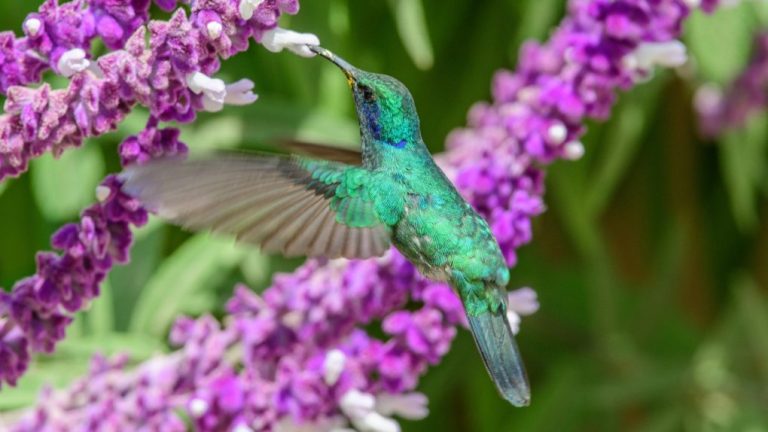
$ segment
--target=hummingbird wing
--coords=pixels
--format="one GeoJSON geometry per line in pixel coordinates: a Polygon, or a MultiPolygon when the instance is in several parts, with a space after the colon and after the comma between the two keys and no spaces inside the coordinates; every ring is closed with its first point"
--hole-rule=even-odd
{"type": "Polygon", "coordinates": [[[278,140],[278,147],[291,153],[318,159],[333,161],[355,166],[362,166],[362,154],[360,150],[346,148],[318,143],[302,141],[291,138],[287,138],[278,140]]]}
{"type": "Polygon", "coordinates": [[[193,230],[209,228],[216,232],[235,234],[238,240],[259,245],[267,252],[279,252],[287,256],[312,256],[362,258],[382,255],[391,245],[389,228],[380,222],[368,193],[365,180],[369,174],[365,169],[334,162],[292,157],[241,155],[220,155],[211,158],[182,162],[178,160],[164,160],[130,168],[121,174],[125,191],[141,200],[148,208],[158,211],[160,216],[193,230]]]}

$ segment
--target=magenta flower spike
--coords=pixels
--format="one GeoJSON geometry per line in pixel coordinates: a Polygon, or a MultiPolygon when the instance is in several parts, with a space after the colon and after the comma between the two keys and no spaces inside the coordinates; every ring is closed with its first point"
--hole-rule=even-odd
{"type": "MultiPolygon", "coordinates": [[[[419,419],[428,413],[426,397],[415,391],[421,376],[447,354],[458,327],[467,324],[459,300],[448,286],[422,278],[402,256],[392,251],[382,258],[363,261],[310,260],[291,274],[278,275],[271,286],[259,296],[245,287],[237,287],[221,323],[210,316],[178,319],[169,337],[178,350],[130,368],[124,358],[95,358],[90,373],[64,391],[44,391],[37,406],[13,428],[17,431],[58,430],[74,425],[96,430],[186,430],[185,418],[201,431],[319,431],[323,430],[400,431],[396,418],[419,419]],[[363,328],[380,323],[383,339],[372,337],[363,328]]],[[[302,44],[316,44],[314,36],[289,33],[276,27],[279,14],[298,12],[295,0],[190,0],[191,15],[178,10],[169,21],[148,24],[149,44],[144,43],[145,29],[135,22],[146,2],[131,2],[133,15],[90,3],[91,17],[109,23],[95,36],[84,18],[73,33],[51,39],[69,41],[55,64],[45,55],[28,65],[3,57],[2,67],[17,74],[2,83],[8,90],[6,113],[0,120],[0,178],[22,174],[29,159],[49,150],[56,152],[112,130],[137,103],[148,107],[153,115],[145,131],[125,140],[119,150],[123,164],[142,163],[151,158],[185,152],[176,130],[159,128],[159,121],[191,121],[199,110],[218,111],[227,104],[253,102],[248,83],[226,84],[214,77],[220,61],[245,49],[251,36],[274,52],[286,48],[303,55],[310,55],[302,44]],[[46,67],[60,73],[74,70],[68,89],[10,87],[35,81],[46,67]],[[100,37],[116,50],[96,60],[79,54],[87,37],[100,37]]],[[[546,44],[528,42],[522,49],[517,71],[499,71],[493,81],[493,103],[479,103],[470,110],[467,127],[451,133],[439,162],[458,188],[489,222],[510,267],[516,264],[518,249],[532,240],[531,219],[544,211],[544,165],[559,159],[578,160],[586,151],[580,140],[586,118],[607,119],[618,92],[648,78],[655,66],[675,67],[686,60],[685,48],[676,38],[692,4],[682,0],[572,0],[565,18],[546,44]]],[[[98,285],[114,263],[128,259],[131,227],[143,224],[147,214],[138,203],[122,193],[118,181],[109,176],[97,192],[100,202],[85,211],[80,223],[66,226],[54,235],[53,244],[62,254],[40,253],[37,273],[0,298],[0,379],[12,384],[25,370],[32,352],[53,350],[71,319],[71,314],[98,295],[98,285]]],[[[520,317],[533,313],[538,307],[534,291],[524,288],[510,294],[510,319],[518,329],[520,317]]],[[[0,37],[2,53],[27,52],[29,40],[0,37]]],[[[48,24],[40,17],[24,29],[40,36],[48,24]]],[[[157,5],[170,9],[176,2],[160,1],[157,5]]]]}

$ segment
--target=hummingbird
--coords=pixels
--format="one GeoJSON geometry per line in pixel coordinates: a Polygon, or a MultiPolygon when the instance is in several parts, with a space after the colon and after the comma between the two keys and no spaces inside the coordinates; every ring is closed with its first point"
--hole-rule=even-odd
{"type": "Polygon", "coordinates": [[[192,230],[205,229],[235,235],[238,240],[258,245],[265,251],[292,256],[362,259],[382,255],[393,245],[428,278],[449,283],[459,294],[467,315],[470,329],[486,368],[502,397],[515,406],[527,406],[530,400],[530,390],[524,366],[506,315],[506,289],[509,279],[509,272],[499,246],[486,221],[466,202],[434,161],[421,136],[419,119],[413,98],[407,88],[393,77],[361,70],[321,46],[309,46],[312,51],[338,66],[345,75],[352,92],[361,135],[361,150],[357,152],[324,146],[302,145],[300,155],[218,155],[190,161],[162,160],[127,169],[121,175],[125,190],[163,217],[192,230]]]}

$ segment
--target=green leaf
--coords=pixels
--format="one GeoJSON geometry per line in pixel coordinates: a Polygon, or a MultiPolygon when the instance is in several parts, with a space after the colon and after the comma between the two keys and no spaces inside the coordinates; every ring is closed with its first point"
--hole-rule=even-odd
{"type": "Polygon", "coordinates": [[[321,112],[313,112],[303,119],[296,130],[296,138],[307,142],[330,143],[342,143],[346,147],[353,147],[358,144],[347,144],[349,143],[355,143],[359,135],[359,126],[354,122],[344,119],[330,116],[321,112]]]}
{"type": "Polygon", "coordinates": [[[341,0],[331,0],[328,5],[328,20],[330,29],[338,36],[345,36],[349,34],[350,26],[349,8],[347,3],[341,0]]]}
{"type": "Polygon", "coordinates": [[[768,306],[765,295],[760,292],[759,288],[747,274],[738,275],[734,285],[736,292],[736,307],[751,349],[753,349],[756,369],[762,376],[754,378],[761,378],[764,384],[768,386],[768,306]]]}
{"type": "Polygon", "coordinates": [[[243,141],[244,127],[244,121],[242,117],[230,115],[223,115],[214,117],[202,124],[196,127],[189,126],[182,129],[181,140],[187,144],[193,152],[199,151],[235,148],[241,145],[243,141]]]}
{"type": "Polygon", "coordinates": [[[142,335],[119,333],[109,333],[102,336],[83,338],[67,338],[58,345],[56,353],[50,356],[38,356],[30,365],[30,372],[23,376],[18,383],[17,387],[9,388],[4,387],[0,399],[0,411],[4,411],[16,409],[32,404],[41,390],[47,386],[62,388],[70,385],[72,381],[86,374],[92,357],[96,352],[108,356],[120,353],[125,353],[129,355],[132,361],[144,361],[154,354],[164,351],[164,346],[161,340],[155,340],[142,335]]]}
{"type": "Polygon", "coordinates": [[[420,69],[425,70],[429,69],[433,66],[434,60],[433,51],[429,36],[423,5],[421,0],[390,0],[389,4],[392,10],[400,38],[407,52],[416,66],[420,69]]]}
{"type": "Polygon", "coordinates": [[[585,388],[586,380],[580,375],[584,372],[579,369],[574,364],[562,363],[553,365],[545,380],[540,381],[537,391],[533,397],[535,401],[526,411],[525,415],[518,415],[513,412],[508,415],[509,420],[505,427],[498,429],[508,431],[549,431],[553,430],[564,431],[577,429],[573,421],[582,409],[591,388],[585,388]],[[550,415],[558,412],[557,416],[550,415]]]}
{"type": "Polygon", "coordinates": [[[71,339],[66,339],[58,345],[55,359],[70,357],[75,358],[89,358],[97,353],[109,356],[120,353],[128,353],[133,361],[142,361],[159,352],[165,352],[164,338],[149,338],[145,334],[113,332],[104,335],[71,339]]]}
{"type": "Polygon", "coordinates": [[[105,173],[104,161],[99,149],[93,146],[86,145],[81,148],[66,150],[57,161],[51,154],[46,154],[32,161],[32,190],[37,204],[46,219],[53,221],[67,220],[76,217],[83,208],[95,200],[95,190],[105,173]]]}
{"type": "Polygon", "coordinates": [[[8,180],[6,180],[1,183],[0,184],[0,195],[2,195],[5,190],[6,189],[8,184],[8,180]]]}
{"type": "Polygon", "coordinates": [[[131,332],[149,334],[161,337],[166,334],[169,327],[178,315],[190,312],[189,306],[199,309],[199,302],[194,301],[194,297],[215,287],[217,283],[221,282],[234,267],[238,265],[244,254],[244,249],[234,245],[232,241],[199,233],[186,242],[162,263],[143,289],[133,312],[130,324],[131,332]]]}
{"type": "Polygon", "coordinates": [[[132,317],[134,308],[143,288],[156,270],[163,255],[164,228],[166,225],[158,218],[150,216],[148,224],[134,232],[135,241],[131,253],[131,261],[125,266],[115,267],[109,274],[110,285],[112,289],[111,293],[113,300],[113,319],[116,330],[127,330],[132,317]]]}
{"type": "Polygon", "coordinates": [[[587,208],[590,215],[594,217],[602,213],[627,170],[629,164],[639,149],[646,120],[646,112],[642,106],[634,105],[626,105],[622,110],[618,112],[618,116],[612,121],[608,139],[604,141],[607,148],[590,184],[587,194],[587,208]]]}
{"type": "Polygon", "coordinates": [[[537,40],[544,40],[551,29],[556,23],[559,18],[563,3],[559,0],[525,0],[521,6],[522,11],[521,14],[526,17],[515,30],[515,35],[511,44],[513,57],[515,58],[520,47],[525,41],[530,39],[537,40]]]}
{"type": "Polygon", "coordinates": [[[359,146],[359,125],[354,119],[332,113],[326,110],[314,109],[308,109],[300,105],[286,102],[281,100],[265,100],[263,104],[254,104],[248,107],[247,116],[249,120],[245,125],[245,132],[244,136],[245,144],[251,145],[265,142],[275,144],[279,139],[294,138],[308,142],[313,142],[351,147],[359,146]]]}
{"type": "Polygon", "coordinates": [[[45,364],[36,360],[30,364],[30,369],[35,373],[28,373],[19,380],[16,387],[8,388],[4,387],[0,399],[0,411],[6,411],[18,409],[30,405],[36,401],[39,394],[45,387],[61,388],[69,384],[78,377],[86,373],[88,369],[88,357],[76,359],[59,360],[45,364]]]}
{"type": "Polygon", "coordinates": [[[685,39],[701,75],[705,80],[725,84],[729,82],[741,72],[748,61],[752,44],[752,40],[756,24],[756,16],[745,3],[734,7],[720,8],[716,14],[708,15],[698,10],[693,13],[686,23],[685,39]]]}
{"type": "Polygon", "coordinates": [[[758,192],[763,186],[765,179],[765,174],[768,167],[765,142],[768,137],[768,120],[764,115],[749,120],[742,129],[726,133],[722,138],[722,144],[719,148],[721,166],[731,202],[731,206],[736,222],[742,230],[747,231],[755,229],[759,224],[758,207],[758,192]]]}
{"type": "Polygon", "coordinates": [[[113,292],[108,279],[102,283],[100,288],[101,292],[98,298],[94,299],[91,304],[89,309],[85,313],[90,334],[96,336],[103,336],[114,331],[115,328],[114,315],[113,292]]]}
{"type": "Polygon", "coordinates": [[[272,271],[270,257],[257,249],[248,252],[242,261],[240,270],[245,278],[246,284],[252,288],[263,287],[270,279],[270,275],[272,271]]]}

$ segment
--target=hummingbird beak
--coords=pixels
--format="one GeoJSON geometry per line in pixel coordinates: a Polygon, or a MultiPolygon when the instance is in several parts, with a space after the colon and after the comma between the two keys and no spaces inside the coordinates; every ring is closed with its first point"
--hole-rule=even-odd
{"type": "Polygon", "coordinates": [[[345,75],[350,86],[356,81],[355,72],[356,68],[346,61],[328,50],[319,46],[309,45],[308,44],[308,48],[315,53],[327,59],[339,67],[345,75]]]}

